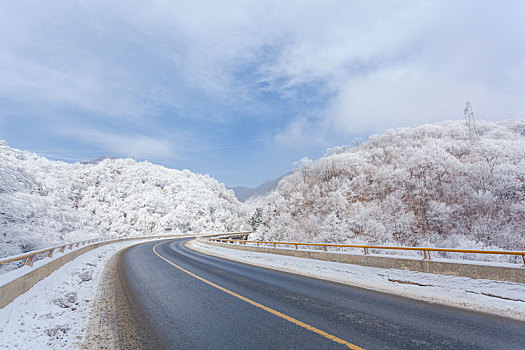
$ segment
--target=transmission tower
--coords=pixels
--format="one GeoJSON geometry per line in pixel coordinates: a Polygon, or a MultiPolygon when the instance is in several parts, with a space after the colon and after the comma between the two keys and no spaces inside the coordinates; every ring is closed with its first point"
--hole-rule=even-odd
{"type": "Polygon", "coordinates": [[[474,115],[474,113],[472,109],[471,103],[467,100],[466,106],[464,110],[464,113],[466,124],[469,130],[469,135],[472,137],[476,137],[478,136],[474,115]]]}

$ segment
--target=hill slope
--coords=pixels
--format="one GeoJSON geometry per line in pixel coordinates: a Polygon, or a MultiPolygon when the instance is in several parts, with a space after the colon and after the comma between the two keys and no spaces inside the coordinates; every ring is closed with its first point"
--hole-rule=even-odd
{"type": "Polygon", "coordinates": [[[477,135],[462,122],[455,121],[386,131],[383,135],[371,137],[368,142],[353,148],[340,147],[341,153],[327,155],[315,162],[306,161],[291,174],[283,179],[272,193],[250,203],[253,215],[251,221],[256,230],[251,238],[321,242],[333,242],[420,245],[455,247],[489,247],[509,249],[525,249],[525,121],[497,123],[478,122],[477,135]]]}
{"type": "Polygon", "coordinates": [[[105,159],[92,164],[69,164],[49,160],[31,153],[14,150],[0,140],[0,256],[10,255],[60,242],[100,237],[122,237],[169,233],[224,231],[239,229],[244,221],[240,205],[233,193],[208,175],[198,175],[186,170],[182,171],[169,169],[146,162],[139,163],[129,159],[105,159]]]}

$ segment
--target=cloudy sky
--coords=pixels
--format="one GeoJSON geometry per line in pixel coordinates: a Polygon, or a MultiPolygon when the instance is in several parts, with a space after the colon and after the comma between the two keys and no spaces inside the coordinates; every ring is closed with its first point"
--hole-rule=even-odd
{"type": "Polygon", "coordinates": [[[471,100],[477,119],[496,120],[525,117],[525,1],[332,1],[328,0],[312,1],[187,1],[17,0],[0,0],[0,136],[11,146],[65,161],[82,161],[104,156],[135,157],[174,168],[210,174],[230,186],[243,185],[253,186],[289,171],[294,161],[306,156],[317,159],[327,147],[351,143],[355,137],[364,138],[389,128],[461,118],[466,101],[471,100]]]}

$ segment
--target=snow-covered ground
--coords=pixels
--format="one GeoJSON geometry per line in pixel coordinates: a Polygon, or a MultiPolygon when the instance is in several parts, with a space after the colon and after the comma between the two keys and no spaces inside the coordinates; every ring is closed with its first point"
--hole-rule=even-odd
{"type": "Polygon", "coordinates": [[[136,244],[143,241],[132,241],[112,244],[95,249],[66,264],[46,278],[39,282],[31,289],[0,310],[0,349],[41,349],[78,348],[82,342],[101,275],[104,267],[113,254],[122,248],[136,244]]]}
{"type": "Polygon", "coordinates": [[[421,300],[458,307],[481,312],[485,312],[525,321],[525,284],[440,275],[409,271],[368,267],[341,263],[255,252],[251,252],[208,245],[194,240],[188,243],[188,247],[197,251],[245,263],[337,282],[369,289],[390,293],[421,300]]]}

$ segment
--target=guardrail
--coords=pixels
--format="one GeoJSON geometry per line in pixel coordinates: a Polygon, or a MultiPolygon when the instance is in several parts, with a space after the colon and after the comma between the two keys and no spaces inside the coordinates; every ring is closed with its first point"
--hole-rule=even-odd
{"type": "Polygon", "coordinates": [[[74,247],[78,247],[82,245],[86,245],[102,241],[101,239],[92,239],[89,240],[61,245],[34,251],[11,257],[0,260],[0,266],[8,263],[17,261],[24,260],[23,266],[24,265],[32,266],[34,261],[37,256],[45,254],[45,257],[52,257],[55,251],[63,252],[67,249],[73,249],[74,247]]]}
{"type": "Polygon", "coordinates": [[[56,246],[5,258],[0,261],[0,267],[8,263],[24,261],[24,264],[31,266],[37,257],[42,257],[43,260],[46,256],[51,257],[57,251],[64,252],[67,248],[72,250],[45,263],[40,266],[28,269],[21,274],[15,274],[6,279],[0,287],[0,309],[4,307],[20,295],[27,291],[44,278],[48,276],[65,264],[71,261],[84,253],[102,246],[119,242],[138,240],[163,239],[192,236],[222,237],[226,237],[230,238],[235,237],[246,238],[246,233],[241,233],[230,232],[219,234],[176,234],[149,236],[131,237],[115,239],[95,239],[56,246]],[[80,247],[77,249],[72,249],[76,247],[80,247]]]}
{"type": "Polygon", "coordinates": [[[480,254],[521,256],[525,268],[525,251],[506,251],[484,250],[463,249],[445,248],[415,247],[384,246],[364,245],[333,244],[323,243],[288,242],[262,241],[257,241],[243,240],[231,238],[207,238],[205,240],[225,243],[238,244],[255,244],[258,246],[262,244],[267,245],[273,245],[273,247],[277,247],[277,245],[286,246],[294,246],[296,250],[300,246],[305,246],[322,247],[326,253],[329,247],[346,248],[354,248],[363,249],[364,255],[370,255],[369,249],[385,250],[418,251],[423,252],[423,260],[431,260],[430,252],[444,252],[457,253],[480,254]]]}
{"type": "MultiPolygon", "coordinates": [[[[24,260],[23,265],[32,266],[37,257],[41,256],[43,258],[47,257],[51,258],[56,251],[62,253],[67,249],[72,249],[80,246],[87,245],[99,242],[110,241],[122,241],[140,239],[171,237],[175,235],[157,235],[159,236],[129,237],[117,239],[94,239],[60,245],[43,249],[37,250],[6,258],[0,260],[0,267],[5,264],[14,262],[24,260]]],[[[208,237],[219,236],[223,238],[246,238],[250,232],[229,232],[231,233],[209,234],[208,237]]]]}

